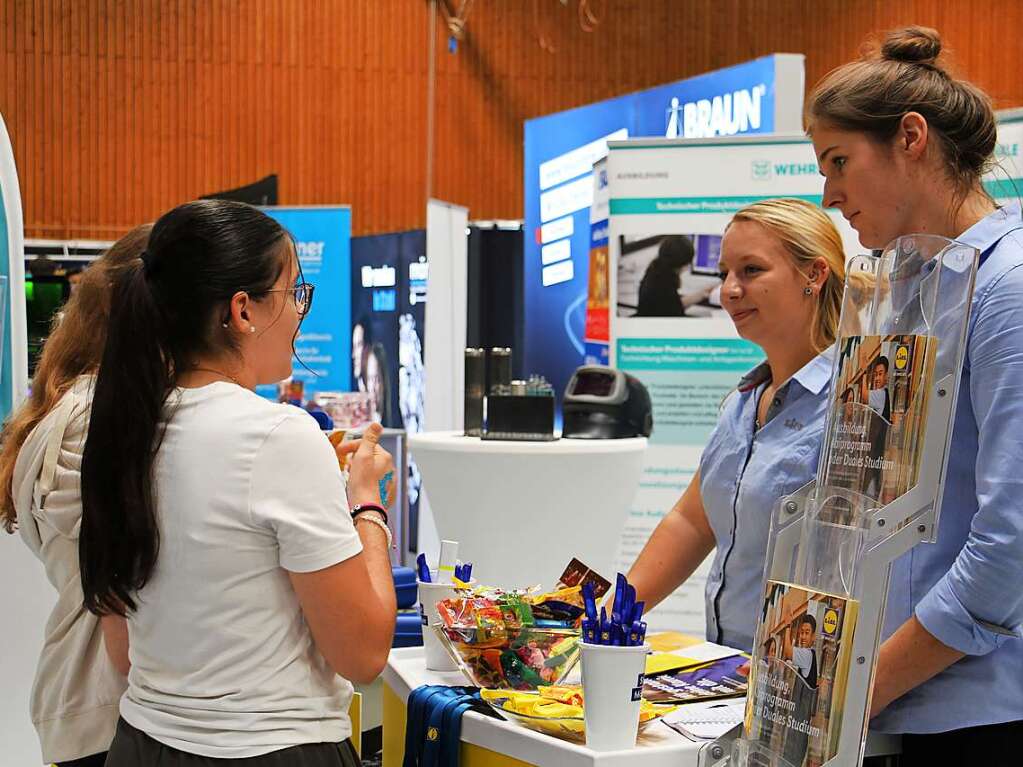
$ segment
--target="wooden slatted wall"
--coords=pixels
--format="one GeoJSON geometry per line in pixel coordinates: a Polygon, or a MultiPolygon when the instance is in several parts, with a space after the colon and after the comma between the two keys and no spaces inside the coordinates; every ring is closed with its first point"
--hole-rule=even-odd
{"type": "MultiPolygon", "coordinates": [[[[5,0],[0,5],[0,109],[12,137],[21,179],[28,237],[111,238],[181,201],[279,173],[282,204],[351,203],[356,233],[389,231],[423,225],[426,188],[428,0],[5,0]]],[[[579,27],[577,0],[475,0],[467,24],[467,38],[450,54],[441,17],[438,21],[433,196],[468,205],[473,218],[516,218],[522,215],[522,120],[598,100],[778,51],[805,53],[808,84],[855,54],[868,32],[906,23],[932,24],[942,31],[960,72],[991,92],[999,107],[1023,105],[1023,5],[1017,0],[900,0],[589,0],[602,22],[592,33],[579,27]]]]}

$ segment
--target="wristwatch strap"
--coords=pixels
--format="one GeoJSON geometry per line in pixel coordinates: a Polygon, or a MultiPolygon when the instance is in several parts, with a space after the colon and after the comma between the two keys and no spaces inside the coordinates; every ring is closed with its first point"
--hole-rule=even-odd
{"type": "Polygon", "coordinates": [[[386,524],[389,519],[387,511],[381,505],[368,503],[370,504],[357,504],[351,508],[351,515],[353,519],[363,512],[368,511],[372,511],[378,513],[386,524]]]}

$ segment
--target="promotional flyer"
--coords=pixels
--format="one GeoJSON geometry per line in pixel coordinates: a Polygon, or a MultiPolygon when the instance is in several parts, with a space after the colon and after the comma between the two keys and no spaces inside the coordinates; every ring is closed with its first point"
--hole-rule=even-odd
{"type": "Polygon", "coordinates": [[[932,379],[937,339],[919,335],[846,336],[839,341],[837,390],[831,395],[833,412],[826,441],[828,447],[823,465],[823,486],[849,489],[881,505],[889,503],[915,485],[919,470],[929,392],[926,382],[932,379]]]}
{"type": "Polygon", "coordinates": [[[837,753],[858,605],[855,600],[768,580],[759,632],[756,641],[762,652],[760,661],[751,671],[746,713],[747,730],[766,752],[781,755],[792,766],[820,767],[837,753]]]}

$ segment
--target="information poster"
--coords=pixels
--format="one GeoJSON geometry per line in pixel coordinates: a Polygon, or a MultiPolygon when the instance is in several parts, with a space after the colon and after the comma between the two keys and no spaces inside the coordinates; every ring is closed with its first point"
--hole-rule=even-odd
{"type": "Polygon", "coordinates": [[[1015,109],[999,113],[998,136],[995,153],[995,164],[991,169],[985,179],[984,185],[986,189],[999,204],[1019,203],[1023,202],[1023,109],[1015,109]]]}
{"type": "MultiPolygon", "coordinates": [[[[304,399],[309,400],[315,392],[346,391],[350,389],[350,304],[351,300],[350,257],[351,209],[347,206],[268,207],[263,210],[289,231],[294,239],[304,280],[316,286],[312,308],[303,321],[296,341],[292,377],[304,383],[304,399]]],[[[261,387],[260,393],[276,399],[276,387],[261,387]]]]}
{"type": "Polygon", "coordinates": [[[601,359],[607,348],[598,335],[600,315],[589,311],[590,263],[600,246],[589,212],[594,199],[593,163],[606,156],[608,142],[637,136],[701,138],[799,130],[805,81],[802,55],[775,54],[664,85],[526,121],[524,128],[524,206],[525,226],[523,271],[525,370],[545,375],[560,394],[583,358],[601,359]]]}
{"type": "Polygon", "coordinates": [[[585,328],[584,359],[586,364],[608,365],[609,361],[610,303],[610,275],[608,255],[608,236],[609,190],[607,179],[607,162],[605,157],[594,164],[593,181],[594,187],[592,204],[590,208],[590,240],[585,328]]]}
{"type": "MultiPolygon", "coordinates": [[[[748,137],[689,141],[641,140],[611,143],[607,166],[609,194],[610,332],[612,364],[644,381],[653,401],[654,427],[643,476],[621,544],[617,565],[624,573],[631,565],[662,517],[672,508],[697,471],[702,450],[717,421],[721,403],[745,373],[764,360],[762,349],[738,337],[730,318],[721,305],[718,263],[723,232],[735,211],[759,199],[788,196],[820,203],[821,181],[810,142],[803,137],[748,137]]],[[[649,616],[650,626],[704,635],[704,588],[708,562],[649,616]]],[[[849,257],[861,251],[854,234],[837,213],[832,216],[843,235],[849,257]]]]}
{"type": "Polygon", "coordinates": [[[0,279],[0,319],[0,347],[2,354],[0,361],[0,419],[5,419],[28,393],[28,370],[26,321],[25,317],[24,250],[22,213],[19,183],[12,149],[4,122],[0,117],[0,279]]]}
{"type": "MultiPolygon", "coordinates": [[[[423,430],[425,414],[425,316],[428,270],[425,229],[356,237],[351,242],[352,325],[350,330],[352,390],[371,394],[371,416],[386,426],[415,433],[423,430]]],[[[409,500],[410,544],[414,549],[417,539],[421,475],[410,455],[408,465],[407,491],[409,500]]]]}

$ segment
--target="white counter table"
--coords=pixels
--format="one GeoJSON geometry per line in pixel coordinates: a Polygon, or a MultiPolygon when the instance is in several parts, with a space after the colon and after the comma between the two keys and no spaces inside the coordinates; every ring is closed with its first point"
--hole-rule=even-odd
{"type": "MultiPolygon", "coordinates": [[[[654,722],[643,730],[635,748],[623,751],[599,753],[577,744],[528,730],[514,723],[503,721],[470,711],[462,719],[460,767],[520,767],[527,765],[545,767],[697,767],[700,763],[700,751],[711,744],[690,741],[660,722],[654,722]]],[[[440,673],[426,670],[422,648],[393,649],[384,676],[384,739],[383,767],[400,767],[403,759],[405,731],[405,707],[409,693],[417,687],[428,684],[465,685],[467,681],[461,672],[440,673]]]]}

